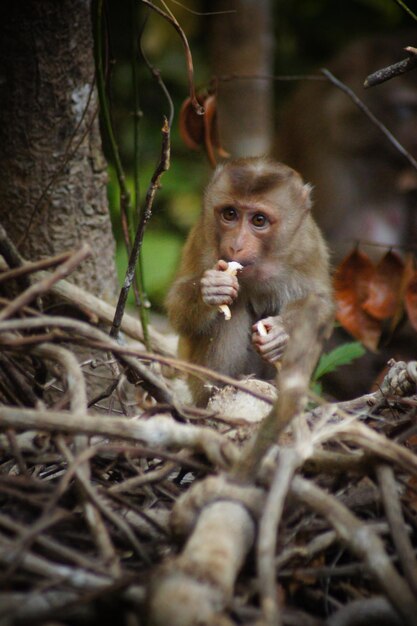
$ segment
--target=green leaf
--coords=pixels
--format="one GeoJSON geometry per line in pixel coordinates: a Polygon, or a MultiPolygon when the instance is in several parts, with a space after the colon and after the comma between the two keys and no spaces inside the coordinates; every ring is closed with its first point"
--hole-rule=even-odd
{"type": "Polygon", "coordinates": [[[364,355],[366,351],[361,342],[350,342],[337,347],[329,352],[322,355],[317,366],[312,379],[315,382],[324,375],[333,371],[343,365],[349,364],[356,359],[364,355]]]}

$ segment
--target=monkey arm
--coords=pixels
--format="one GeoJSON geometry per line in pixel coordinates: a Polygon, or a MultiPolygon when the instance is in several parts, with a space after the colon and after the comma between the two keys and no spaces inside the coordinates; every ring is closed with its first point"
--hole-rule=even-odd
{"type": "Polygon", "coordinates": [[[221,260],[216,263],[215,268],[206,270],[202,276],[180,276],[174,283],[168,295],[167,304],[168,315],[172,325],[182,336],[198,336],[209,332],[219,315],[218,306],[223,304],[231,305],[238,295],[239,285],[236,277],[226,272],[228,266],[227,262],[221,260]]]}
{"type": "Polygon", "coordinates": [[[166,305],[169,319],[174,329],[182,336],[197,336],[209,332],[217,316],[217,309],[204,303],[201,292],[201,278],[197,276],[184,276],[177,279],[173,284],[168,294],[166,305]]]}

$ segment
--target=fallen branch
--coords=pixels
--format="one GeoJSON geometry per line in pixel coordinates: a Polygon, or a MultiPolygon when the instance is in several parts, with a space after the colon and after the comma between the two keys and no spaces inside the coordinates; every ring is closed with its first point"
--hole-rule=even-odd
{"type": "Polygon", "coordinates": [[[258,514],[262,505],[263,495],[260,490],[248,489],[228,483],[226,479],[219,477],[197,484],[176,503],[172,517],[172,524],[177,535],[192,531],[183,550],[179,556],[161,567],[156,573],[148,591],[148,604],[153,626],[197,626],[201,623],[225,626],[233,624],[224,613],[231,601],[235,580],[255,538],[255,526],[254,515],[258,514]]]}
{"type": "Polygon", "coordinates": [[[155,448],[155,454],[159,447],[166,448],[174,447],[177,449],[186,448],[205,455],[216,466],[227,469],[237,456],[237,450],[231,442],[209,428],[178,423],[170,418],[162,416],[155,416],[151,419],[138,421],[121,417],[115,418],[87,415],[75,415],[70,412],[19,408],[0,406],[0,427],[12,427],[18,430],[44,430],[50,432],[65,432],[74,434],[99,435],[111,438],[117,438],[131,440],[144,443],[149,446],[155,448]]]}

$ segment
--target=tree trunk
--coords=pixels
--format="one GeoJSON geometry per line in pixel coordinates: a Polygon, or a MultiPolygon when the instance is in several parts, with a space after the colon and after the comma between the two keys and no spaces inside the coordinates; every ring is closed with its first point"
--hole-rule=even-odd
{"type": "Polygon", "coordinates": [[[114,261],[114,245],[106,198],[106,164],[103,158],[99,130],[94,75],[93,44],[90,0],[2,0],[0,8],[0,57],[4,64],[0,72],[0,220],[26,260],[33,260],[59,253],[79,246],[81,241],[89,241],[94,255],[70,277],[74,282],[102,297],[112,298],[116,291],[116,275],[114,261]]]}
{"type": "MultiPolygon", "coordinates": [[[[210,4],[210,10],[224,11],[227,7],[235,12],[209,17],[212,28],[210,41],[213,73],[218,76],[231,74],[264,76],[273,74],[273,50],[271,4],[270,0],[235,0],[225,7],[225,3],[220,1],[210,4]]],[[[220,137],[224,148],[234,156],[257,156],[269,153],[273,142],[273,96],[272,81],[263,79],[246,79],[227,82],[220,81],[218,85],[220,137]]]]}

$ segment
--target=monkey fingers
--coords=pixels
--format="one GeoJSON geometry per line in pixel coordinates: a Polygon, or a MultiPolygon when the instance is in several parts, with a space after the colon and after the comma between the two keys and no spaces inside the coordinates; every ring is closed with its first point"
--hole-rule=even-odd
{"type": "Polygon", "coordinates": [[[280,335],[267,343],[260,344],[260,343],[254,341],[254,345],[259,354],[267,361],[273,363],[282,358],[288,343],[288,335],[283,331],[280,335]]]}
{"type": "Polygon", "coordinates": [[[236,277],[217,270],[207,270],[201,280],[201,292],[203,301],[210,306],[218,306],[224,304],[230,305],[237,298],[239,286],[236,277]]]}
{"type": "Polygon", "coordinates": [[[233,303],[237,296],[237,292],[234,288],[230,287],[217,288],[213,287],[202,290],[202,298],[205,304],[212,306],[219,306],[225,304],[229,305],[233,303]]]}
{"type": "Polygon", "coordinates": [[[268,318],[263,321],[263,325],[267,331],[267,335],[259,334],[256,323],[253,328],[255,331],[252,336],[252,341],[257,352],[266,360],[273,363],[280,359],[285,351],[289,339],[289,335],[285,330],[281,320],[278,316],[275,318],[268,318]]]}

